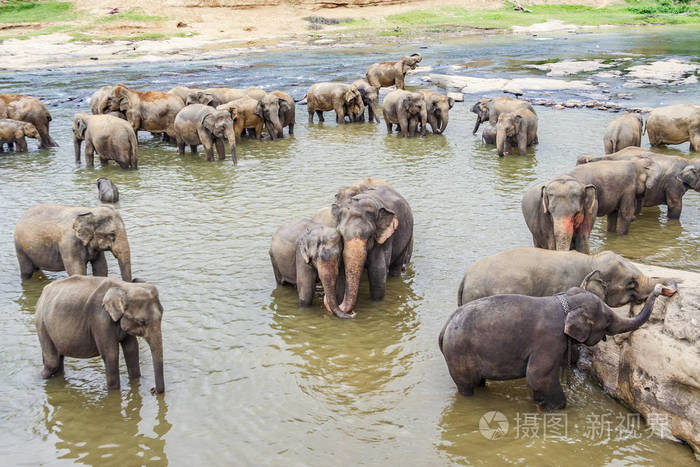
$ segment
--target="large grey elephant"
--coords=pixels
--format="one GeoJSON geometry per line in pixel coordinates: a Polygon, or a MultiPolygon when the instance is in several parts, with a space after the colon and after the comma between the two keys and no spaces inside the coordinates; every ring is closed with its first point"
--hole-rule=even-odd
{"type": "Polygon", "coordinates": [[[683,157],[654,153],[638,147],[628,147],[620,151],[603,157],[584,156],[578,157],[577,165],[604,160],[634,160],[640,158],[648,158],[659,167],[660,175],[647,184],[647,188],[644,195],[642,205],[646,207],[666,204],[668,208],[667,215],[669,219],[679,219],[682,209],[682,199],[685,193],[690,189],[700,192],[700,159],[689,160],[683,157]]]}
{"type": "Polygon", "coordinates": [[[51,283],[44,288],[36,306],[36,321],[37,331],[42,350],[43,368],[41,375],[44,380],[63,371],[64,357],[87,358],[101,356],[104,362],[108,389],[120,388],[119,371],[119,345],[121,345],[130,379],[140,378],[138,337],[143,337],[150,346],[155,376],[155,387],[151,389],[151,393],[161,393],[165,390],[163,370],[163,352],[161,326],[163,308],[160,302],[157,288],[151,284],[126,282],[118,279],[78,275],[51,283]]]}
{"type": "Polygon", "coordinates": [[[130,249],[125,226],[118,211],[109,205],[94,207],[78,207],[42,204],[29,208],[16,225],[14,240],[22,280],[31,278],[35,270],[60,271],[64,270],[70,275],[86,275],[88,261],[92,264],[93,276],[108,276],[108,267],[104,251],[111,251],[118,261],[122,279],[126,281],[132,281],[130,249]]]}
{"type": "Polygon", "coordinates": [[[110,115],[92,115],[84,113],[74,115],[72,127],[75,159],[76,164],[81,164],[81,150],[82,142],[85,141],[85,157],[87,165],[94,166],[94,152],[99,155],[100,161],[104,166],[109,160],[113,160],[123,169],[131,168],[138,169],[138,144],[136,134],[129,122],[110,115]]]}
{"type": "Polygon", "coordinates": [[[387,185],[375,186],[355,195],[348,199],[343,199],[345,191],[342,187],[332,207],[332,214],[343,240],[343,258],[346,283],[344,297],[339,309],[346,313],[353,311],[357,301],[360,279],[364,269],[368,270],[370,293],[373,300],[384,299],[387,275],[399,276],[411,258],[413,242],[413,214],[407,201],[395,190],[387,185]]]}
{"type": "Polygon", "coordinates": [[[700,151],[700,106],[687,104],[678,104],[654,109],[648,116],[645,129],[652,147],[664,144],[681,144],[687,141],[690,141],[690,151],[700,151]]]}
{"type": "Polygon", "coordinates": [[[505,380],[526,377],[528,385],[533,391],[533,398],[538,407],[545,410],[557,410],[566,406],[566,398],[560,384],[560,370],[567,358],[569,338],[591,347],[609,335],[635,331],[649,319],[657,296],[661,294],[673,295],[676,289],[664,289],[660,284],[653,288],[641,312],[634,318],[621,317],[594,295],[577,286],[557,296],[537,297],[508,294],[490,296],[459,307],[450,317],[440,333],[438,342],[453,380],[462,396],[471,396],[475,387],[484,386],[486,379],[505,380]]]}
{"type": "Polygon", "coordinates": [[[606,154],[610,154],[630,146],[640,146],[644,124],[641,114],[628,112],[623,115],[616,118],[611,121],[606,128],[603,139],[605,151],[606,154]]]}
{"type": "Polygon", "coordinates": [[[110,97],[110,110],[123,112],[136,133],[141,130],[153,133],[164,133],[169,137],[175,139],[175,134],[173,126],[176,115],[185,105],[182,99],[174,94],[158,91],[140,92],[129,88],[122,84],[118,84],[114,88],[110,97]]]}
{"type": "Polygon", "coordinates": [[[584,284],[585,289],[593,293],[611,307],[618,307],[630,303],[640,303],[649,296],[656,284],[664,284],[672,288],[676,283],[667,278],[651,278],[646,276],[631,262],[611,251],[604,251],[593,256],[573,251],[558,251],[527,247],[506,250],[483,258],[471,264],[465,273],[459,286],[457,301],[460,306],[468,302],[492,295],[503,294],[519,294],[539,297],[553,295],[584,284]]]}
{"type": "MultiPolygon", "coordinates": [[[[296,105],[294,99],[288,94],[281,91],[273,91],[268,94],[278,97],[279,99],[279,120],[281,128],[288,127],[289,136],[294,134],[295,117],[296,113],[296,105]]],[[[282,131],[280,131],[278,137],[283,137],[282,131]]]]}
{"type": "Polygon", "coordinates": [[[481,123],[488,122],[495,126],[501,113],[509,113],[522,108],[530,110],[534,113],[534,109],[530,103],[508,96],[493,98],[482,98],[474,104],[471,111],[477,115],[477,119],[472,134],[476,134],[481,123]]]}
{"type": "MultiPolygon", "coordinates": [[[[372,86],[364,79],[359,79],[352,83],[357,88],[361,95],[365,108],[367,109],[369,122],[375,121],[379,123],[378,113],[379,93],[379,88],[372,86]]],[[[364,112],[356,119],[359,121],[364,121],[364,112]]]]}
{"type": "Polygon", "coordinates": [[[186,145],[190,146],[192,153],[196,153],[198,144],[202,144],[205,150],[208,161],[214,161],[213,149],[215,145],[220,160],[225,159],[225,150],[224,141],[228,141],[231,146],[231,154],[234,165],[237,164],[236,147],[236,140],[234,130],[234,123],[229,111],[219,110],[203,104],[192,104],[183,108],[177,115],[174,122],[175,137],[180,155],[184,155],[186,145]]]}
{"type": "Polygon", "coordinates": [[[385,96],[383,104],[383,114],[388,133],[392,132],[394,123],[399,126],[402,136],[414,136],[417,127],[421,127],[421,135],[425,137],[427,122],[427,109],[425,99],[422,93],[418,92],[412,92],[398,89],[391,92],[385,96]]]}
{"type": "Polygon", "coordinates": [[[190,92],[186,97],[184,101],[186,106],[193,104],[201,104],[209,106],[215,108],[223,103],[214,95],[203,91],[196,90],[190,92]]]}
{"type": "Polygon", "coordinates": [[[378,89],[382,87],[387,87],[395,85],[397,89],[404,89],[405,76],[408,71],[416,68],[417,64],[423,59],[421,53],[415,53],[411,55],[402,57],[399,61],[391,62],[383,62],[375,63],[369,66],[366,72],[366,78],[368,83],[372,86],[378,89]]]}
{"type": "Polygon", "coordinates": [[[449,121],[449,110],[454,106],[454,99],[450,97],[432,91],[424,90],[422,92],[424,96],[426,103],[427,114],[431,129],[434,134],[442,134],[445,130],[449,121]]]}
{"type": "Polygon", "coordinates": [[[18,120],[0,118],[0,152],[3,152],[3,145],[7,144],[9,151],[16,145],[16,150],[19,152],[27,152],[28,148],[26,137],[40,139],[40,134],[34,125],[30,123],[18,120]]]}
{"type": "Polygon", "coordinates": [[[309,117],[309,122],[313,123],[314,112],[317,114],[320,122],[324,122],[323,113],[325,111],[335,110],[336,115],[336,122],[340,124],[345,123],[345,117],[348,116],[352,122],[360,115],[364,113],[364,104],[360,92],[356,86],[347,84],[330,82],[323,82],[312,85],[307,94],[307,109],[309,117]]]}
{"type": "Polygon", "coordinates": [[[589,235],[594,225],[598,207],[595,185],[591,184],[585,185],[570,175],[559,175],[548,181],[535,184],[529,187],[524,194],[521,204],[522,211],[527,225],[532,234],[534,246],[553,250],[567,250],[574,249],[583,253],[589,253],[589,235]]]}
{"type": "MultiPolygon", "coordinates": [[[[288,106],[288,101],[282,99],[278,94],[271,93],[268,93],[259,100],[260,112],[265,124],[265,126],[272,140],[283,136],[283,128],[280,117],[283,106],[288,106]]],[[[284,112],[288,111],[288,107],[284,112]]]]}
{"type": "Polygon", "coordinates": [[[275,277],[278,284],[291,284],[296,286],[301,306],[311,306],[316,283],[320,281],[324,290],[324,304],[329,311],[340,318],[353,318],[354,312],[346,313],[341,310],[338,303],[343,299],[344,287],[344,279],[341,272],[342,264],[342,238],[336,229],[319,224],[308,219],[286,221],[273,235],[269,253],[275,277]]]}
{"type": "Polygon", "coordinates": [[[535,112],[526,108],[519,108],[512,112],[502,113],[499,116],[496,125],[496,145],[499,156],[509,155],[512,147],[517,147],[520,156],[526,155],[527,151],[527,147],[538,143],[537,131],[538,127],[538,118],[535,112]]]}
{"type": "Polygon", "coordinates": [[[6,118],[23,121],[33,124],[36,128],[40,135],[39,140],[41,148],[55,147],[59,145],[50,137],[49,128],[52,117],[44,104],[38,99],[31,96],[16,94],[0,94],[0,105],[4,110],[3,114],[0,118],[6,118]]]}

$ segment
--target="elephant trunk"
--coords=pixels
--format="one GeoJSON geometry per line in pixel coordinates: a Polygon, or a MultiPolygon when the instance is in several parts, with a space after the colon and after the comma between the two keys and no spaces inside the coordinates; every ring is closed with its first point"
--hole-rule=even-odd
{"type": "Polygon", "coordinates": [[[346,241],[344,247],[343,256],[345,267],[345,276],[346,280],[344,298],[340,307],[343,312],[348,313],[352,312],[356,304],[358,295],[360,279],[363,271],[367,253],[366,249],[367,241],[358,238],[346,241]]]}
{"type": "Polygon", "coordinates": [[[162,335],[159,324],[156,329],[147,334],[145,338],[150,347],[153,363],[155,382],[155,393],[163,393],[165,390],[163,368],[163,358],[162,335]]]}
{"type": "Polygon", "coordinates": [[[482,119],[480,114],[477,114],[477,117],[473,131],[473,134],[476,134],[479,128],[481,123],[482,123],[482,119]]]}
{"type": "Polygon", "coordinates": [[[378,113],[377,106],[376,102],[372,102],[370,105],[370,108],[375,119],[376,123],[380,123],[380,121],[378,117],[378,113]]]}
{"type": "Polygon", "coordinates": [[[637,329],[649,319],[657,296],[662,292],[663,288],[659,283],[654,289],[649,296],[641,312],[635,318],[623,318],[619,316],[609,308],[606,307],[608,311],[611,315],[609,324],[606,330],[606,334],[611,335],[633,331],[637,329]]]}
{"type": "Polygon", "coordinates": [[[553,218],[553,231],[555,243],[555,250],[562,251],[567,251],[571,249],[571,244],[575,228],[575,216],[564,216],[566,217],[553,218]]]}
{"type": "Polygon", "coordinates": [[[654,278],[643,275],[637,278],[639,286],[638,285],[639,296],[640,302],[648,297],[653,293],[656,286],[661,285],[674,290],[677,286],[676,282],[672,279],[666,278],[654,278]]]}
{"type": "Polygon", "coordinates": [[[231,155],[234,165],[237,165],[236,142],[235,133],[232,127],[231,130],[227,131],[226,138],[229,143],[231,147],[231,155]]]}
{"type": "Polygon", "coordinates": [[[448,112],[443,112],[441,113],[440,122],[441,122],[439,130],[441,135],[444,132],[447,126],[449,119],[448,112]]]}
{"type": "Polygon", "coordinates": [[[423,111],[425,112],[421,112],[421,127],[422,125],[421,132],[421,136],[426,136],[427,124],[427,112],[423,111]]]}
{"type": "Polygon", "coordinates": [[[318,274],[324,290],[324,304],[329,311],[339,318],[351,318],[356,315],[353,313],[346,313],[341,310],[337,302],[336,293],[336,286],[339,268],[338,259],[332,260],[320,260],[317,264],[318,274]]]}
{"type": "Polygon", "coordinates": [[[75,160],[76,164],[80,164],[81,160],[81,150],[82,140],[74,136],[73,139],[75,158],[75,160]]]}
{"type": "Polygon", "coordinates": [[[129,282],[132,282],[132,277],[130,253],[130,249],[125,230],[118,234],[111,251],[116,258],[117,258],[120,269],[122,280],[129,282]]]}
{"type": "Polygon", "coordinates": [[[496,134],[496,142],[497,150],[499,157],[503,157],[505,153],[504,152],[505,148],[506,136],[505,131],[499,130],[497,127],[496,134]]]}

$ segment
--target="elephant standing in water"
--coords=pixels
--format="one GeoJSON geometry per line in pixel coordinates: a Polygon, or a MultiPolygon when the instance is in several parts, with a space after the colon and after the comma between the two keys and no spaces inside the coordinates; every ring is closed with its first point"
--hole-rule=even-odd
{"type": "Polygon", "coordinates": [[[140,92],[129,88],[122,84],[118,84],[114,88],[110,97],[110,110],[123,112],[136,133],[141,130],[153,133],[164,133],[170,138],[175,138],[175,132],[173,126],[176,115],[185,105],[182,99],[174,94],[158,91],[140,92]]]}
{"type": "Polygon", "coordinates": [[[633,146],[637,147],[641,145],[642,134],[644,123],[641,114],[629,112],[612,120],[607,127],[603,139],[606,154],[614,153],[629,146],[633,146]]]}
{"type": "Polygon", "coordinates": [[[414,69],[422,59],[421,53],[415,53],[411,55],[402,57],[399,61],[393,62],[382,62],[373,64],[369,66],[366,72],[366,78],[368,83],[372,86],[378,89],[382,87],[388,87],[395,85],[397,89],[405,89],[405,76],[408,71],[414,69]]]}
{"type": "Polygon", "coordinates": [[[529,247],[506,250],[478,260],[468,268],[460,284],[457,301],[460,306],[468,302],[484,297],[499,294],[518,294],[532,296],[547,296],[556,294],[581,285],[586,278],[584,288],[593,293],[611,307],[618,307],[630,303],[640,303],[647,298],[657,284],[666,284],[670,287],[676,286],[672,279],[664,278],[651,278],[646,276],[632,263],[614,252],[606,251],[593,255],[589,255],[573,251],[555,251],[529,247]]]}
{"type": "Polygon", "coordinates": [[[527,225],[532,234],[534,246],[553,250],[567,250],[574,249],[583,253],[589,253],[589,236],[595,222],[598,208],[595,185],[591,184],[585,185],[576,179],[568,175],[560,175],[548,181],[529,186],[524,195],[521,204],[522,211],[527,225]]]}
{"type": "MultiPolygon", "coordinates": [[[[372,86],[363,78],[352,83],[357,88],[361,95],[364,105],[368,112],[368,122],[376,121],[376,123],[380,123],[378,116],[379,88],[372,86]]],[[[357,121],[364,121],[364,113],[357,117],[357,121]]]]}
{"type": "Polygon", "coordinates": [[[482,98],[472,107],[471,111],[477,115],[477,119],[472,134],[476,134],[481,123],[487,122],[495,126],[501,113],[510,113],[520,109],[527,109],[534,113],[534,109],[530,103],[508,96],[493,98],[482,98]]]}
{"type": "Polygon", "coordinates": [[[337,302],[343,298],[344,282],[342,274],[339,278],[343,246],[341,236],[335,228],[325,226],[307,219],[287,221],[273,234],[271,247],[269,252],[277,284],[296,284],[300,306],[311,306],[316,282],[320,281],[324,290],[324,304],[328,310],[340,318],[353,318],[354,312],[346,313],[341,310],[337,302]]]}
{"type": "Polygon", "coordinates": [[[63,371],[64,357],[87,358],[101,356],[104,362],[108,389],[119,389],[119,345],[121,345],[128,371],[129,379],[140,378],[138,337],[143,337],[150,346],[155,374],[155,387],[151,389],[152,393],[164,393],[163,356],[161,322],[163,310],[156,287],[146,283],[132,283],[113,278],[92,277],[78,275],[54,282],[44,288],[36,306],[36,325],[42,351],[43,363],[42,378],[46,379],[63,371]]]}
{"type": "Polygon", "coordinates": [[[383,105],[383,114],[388,133],[392,132],[395,123],[400,129],[402,136],[406,137],[415,135],[416,128],[420,126],[422,136],[426,135],[427,115],[427,111],[425,99],[422,93],[418,92],[415,93],[402,90],[396,90],[391,92],[385,97],[383,105]]]}
{"type": "Polygon", "coordinates": [[[133,168],[138,168],[138,144],[136,134],[129,122],[110,115],[92,115],[84,113],[74,115],[72,127],[75,158],[76,165],[81,163],[81,150],[82,142],[85,141],[85,158],[88,166],[94,165],[94,152],[98,154],[102,165],[106,165],[109,160],[114,160],[122,169],[133,168]]]}
{"type": "Polygon", "coordinates": [[[33,124],[39,133],[39,142],[41,148],[55,147],[59,145],[50,137],[49,128],[52,117],[44,104],[38,99],[30,96],[15,94],[0,94],[0,118],[6,118],[23,121],[33,124]]]}
{"type": "Polygon", "coordinates": [[[428,122],[430,123],[431,129],[434,134],[442,134],[445,130],[449,121],[449,110],[454,106],[454,99],[432,91],[423,90],[422,92],[425,98],[428,122]]]}
{"type": "Polygon", "coordinates": [[[103,251],[110,250],[118,260],[122,279],[126,281],[132,281],[130,250],[125,226],[117,210],[108,205],[93,207],[79,207],[52,205],[38,205],[28,209],[15,228],[15,246],[22,280],[29,279],[36,270],[61,271],[65,270],[69,275],[86,275],[88,261],[92,264],[93,276],[107,276],[109,268],[103,251]]]}
{"type": "MultiPolygon", "coordinates": [[[[281,128],[288,127],[288,131],[290,136],[294,134],[294,130],[296,110],[296,105],[293,98],[288,94],[281,91],[273,91],[268,94],[277,97],[279,100],[279,122],[281,128]]],[[[278,137],[283,137],[283,133],[281,129],[278,137]]]]}
{"type": "Polygon", "coordinates": [[[687,141],[690,141],[690,151],[700,151],[700,106],[687,104],[678,104],[654,109],[648,116],[645,129],[648,135],[651,147],[665,144],[681,144],[687,141]]]}
{"type": "Polygon", "coordinates": [[[197,150],[197,145],[202,144],[205,150],[208,162],[214,160],[213,149],[215,145],[220,161],[225,158],[224,140],[228,140],[231,146],[231,154],[234,165],[237,163],[235,134],[234,133],[234,123],[230,113],[224,110],[217,110],[207,105],[201,104],[192,104],[183,108],[177,115],[174,122],[175,135],[180,155],[184,155],[185,145],[189,145],[194,154],[197,150]]]}
{"type": "Polygon", "coordinates": [[[360,279],[364,269],[368,270],[370,293],[373,300],[384,299],[387,275],[399,276],[411,258],[413,242],[413,214],[407,201],[395,190],[387,184],[367,189],[349,198],[343,199],[344,188],[341,189],[331,210],[344,244],[343,250],[344,274],[346,282],[344,297],[339,309],[348,314],[353,311],[357,301],[360,279]]]}
{"type": "Polygon", "coordinates": [[[33,124],[26,122],[17,120],[0,118],[0,152],[3,152],[3,145],[7,144],[9,151],[16,145],[16,150],[19,152],[27,152],[28,148],[26,138],[27,137],[38,139],[40,138],[40,134],[33,124]]]}
{"type": "Polygon", "coordinates": [[[317,83],[311,86],[307,93],[307,109],[309,117],[309,122],[313,123],[314,112],[317,114],[320,122],[324,122],[323,113],[325,111],[335,110],[336,114],[336,122],[339,124],[344,124],[346,115],[352,121],[356,120],[358,116],[364,113],[364,104],[360,92],[356,86],[346,84],[325,82],[323,83],[317,83]]]}
{"type": "Polygon", "coordinates": [[[526,377],[528,385],[533,391],[533,398],[538,407],[545,410],[557,410],[565,407],[566,399],[559,380],[561,365],[566,361],[570,338],[589,347],[608,336],[637,330],[649,319],[657,296],[661,294],[673,295],[676,289],[665,289],[658,283],[651,292],[641,312],[634,319],[619,316],[596,296],[578,287],[571,288],[566,292],[555,296],[539,297],[512,294],[496,295],[470,302],[460,307],[451,315],[439,336],[439,347],[444,356],[451,376],[461,395],[471,396],[475,386],[484,386],[486,379],[506,380],[526,377]]]}
{"type": "Polygon", "coordinates": [[[519,155],[524,156],[527,152],[527,147],[538,143],[537,131],[538,127],[538,118],[535,112],[526,108],[521,108],[509,113],[500,113],[496,125],[496,145],[499,156],[509,155],[512,147],[517,147],[519,155]]]}

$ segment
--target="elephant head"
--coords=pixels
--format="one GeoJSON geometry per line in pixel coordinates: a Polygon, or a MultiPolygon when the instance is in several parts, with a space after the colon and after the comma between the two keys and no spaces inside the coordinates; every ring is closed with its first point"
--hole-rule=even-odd
{"type": "Polygon", "coordinates": [[[332,207],[332,215],[336,219],[337,229],[344,241],[343,257],[345,268],[346,285],[343,302],[340,306],[342,311],[348,313],[353,310],[357,300],[360,280],[364,267],[368,251],[377,244],[383,244],[390,239],[399,224],[399,220],[393,211],[385,207],[381,201],[369,196],[365,193],[361,193],[339,204],[334,203],[332,207]]]}
{"type": "Polygon", "coordinates": [[[215,108],[222,104],[218,97],[213,94],[201,91],[195,91],[189,93],[186,98],[185,105],[197,104],[201,104],[213,107],[215,108]]]}
{"type": "Polygon", "coordinates": [[[83,113],[79,113],[74,116],[72,126],[74,147],[75,159],[78,163],[80,161],[81,153],[81,148],[82,142],[85,138],[87,127],[87,121],[88,115],[83,113]]]}
{"type": "Polygon", "coordinates": [[[567,175],[561,175],[547,182],[542,186],[540,198],[542,213],[551,219],[554,241],[554,248],[558,250],[567,251],[571,249],[575,231],[581,227],[586,228],[585,222],[595,218],[597,211],[596,187],[590,184],[584,185],[574,178],[567,175]]]}
{"type": "Polygon", "coordinates": [[[521,114],[513,113],[502,113],[499,116],[496,126],[496,144],[499,157],[506,154],[505,148],[507,139],[508,140],[516,138],[518,134],[526,131],[524,127],[524,119],[521,114]]]}
{"type": "Polygon", "coordinates": [[[222,140],[227,140],[231,146],[231,155],[235,166],[237,163],[236,146],[235,135],[233,127],[234,123],[233,124],[232,112],[237,112],[234,108],[231,113],[224,110],[213,110],[203,115],[200,123],[215,139],[222,140]]]}
{"type": "Polygon", "coordinates": [[[401,73],[405,75],[408,71],[416,68],[418,63],[422,60],[422,55],[419,53],[415,53],[408,56],[403,56],[399,62],[401,73]]]}
{"type": "Polygon", "coordinates": [[[274,94],[268,93],[258,102],[255,113],[263,119],[267,130],[270,135],[272,140],[282,136],[283,130],[279,116],[280,116],[281,104],[282,99],[274,94]]]}
{"type": "Polygon", "coordinates": [[[24,136],[36,139],[40,139],[40,135],[36,127],[31,123],[24,122],[18,130],[18,134],[20,133],[22,134],[18,136],[16,135],[17,138],[20,138],[24,136]]]}
{"type": "Polygon", "coordinates": [[[102,303],[103,308],[114,322],[118,322],[122,330],[131,335],[144,338],[149,345],[152,356],[155,379],[155,392],[160,393],[165,391],[163,369],[163,351],[161,327],[163,308],[159,300],[158,292],[155,286],[145,283],[130,283],[119,286],[113,286],[108,289],[103,298],[102,303]]]}
{"type": "Polygon", "coordinates": [[[298,250],[304,263],[313,265],[317,271],[324,290],[324,304],[327,309],[339,318],[353,318],[355,313],[345,313],[340,308],[336,296],[336,286],[341,260],[343,245],[341,236],[336,229],[321,225],[317,225],[311,228],[307,228],[298,241],[298,250]]]}
{"type": "Polygon", "coordinates": [[[477,116],[476,122],[473,130],[473,134],[476,134],[481,123],[489,121],[490,117],[489,103],[493,100],[489,98],[482,98],[472,107],[471,112],[475,113],[477,116]]]}
{"type": "Polygon", "coordinates": [[[652,292],[657,285],[664,285],[670,288],[675,288],[676,284],[672,279],[651,277],[646,276],[632,263],[616,253],[609,251],[604,251],[591,257],[592,270],[583,281],[581,287],[595,294],[611,307],[618,307],[630,303],[635,304],[642,303],[652,292]]]}
{"type": "Polygon", "coordinates": [[[74,221],[72,226],[78,240],[88,249],[88,253],[92,253],[109,250],[117,258],[123,280],[128,282],[132,281],[130,250],[125,226],[118,212],[110,206],[100,206],[77,216],[74,221]]]}
{"type": "Polygon", "coordinates": [[[675,289],[666,289],[658,283],[651,291],[641,312],[635,318],[622,318],[596,296],[587,292],[583,289],[578,287],[572,288],[565,293],[569,303],[570,309],[566,315],[564,333],[579,342],[589,346],[595,345],[607,335],[613,335],[633,331],[639,328],[649,319],[657,296],[661,294],[671,295],[675,294],[675,289]]]}
{"type": "Polygon", "coordinates": [[[446,128],[449,121],[449,110],[454,106],[454,99],[450,97],[434,95],[426,103],[427,106],[428,118],[435,133],[442,134],[446,128]]]}
{"type": "Polygon", "coordinates": [[[374,116],[377,123],[379,123],[378,113],[377,108],[379,100],[379,88],[367,84],[362,88],[360,90],[362,97],[363,102],[365,106],[370,108],[371,111],[374,116]]]}
{"type": "Polygon", "coordinates": [[[419,92],[412,93],[407,92],[401,103],[402,109],[406,113],[409,120],[414,119],[416,123],[420,121],[421,127],[421,133],[424,137],[426,133],[427,117],[427,108],[425,99],[423,94],[419,92]]]}
{"type": "Polygon", "coordinates": [[[694,190],[700,192],[700,160],[696,160],[685,166],[678,177],[682,182],[685,188],[694,190]]]}
{"type": "Polygon", "coordinates": [[[138,96],[123,84],[119,84],[114,87],[112,98],[110,96],[110,108],[114,111],[118,111],[122,113],[126,116],[126,120],[130,123],[134,131],[138,131],[141,126],[141,115],[136,105],[138,100],[138,96]]]}

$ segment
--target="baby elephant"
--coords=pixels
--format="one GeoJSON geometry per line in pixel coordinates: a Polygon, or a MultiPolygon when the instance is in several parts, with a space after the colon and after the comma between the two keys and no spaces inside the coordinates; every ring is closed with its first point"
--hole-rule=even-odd
{"type": "Polygon", "coordinates": [[[119,201],[119,192],[117,186],[110,180],[106,178],[97,178],[98,195],[101,202],[108,203],[115,203],[119,201]]]}
{"type": "Polygon", "coordinates": [[[138,337],[143,337],[149,345],[151,351],[155,377],[155,388],[150,389],[152,393],[164,393],[163,360],[161,321],[163,310],[156,287],[150,284],[125,282],[115,278],[83,276],[74,276],[49,284],[44,288],[36,306],[36,324],[42,351],[43,363],[42,378],[46,379],[63,371],[63,357],[88,358],[101,356],[104,362],[109,390],[120,388],[119,371],[119,345],[121,345],[130,378],[140,378],[138,337]]]}
{"type": "Polygon", "coordinates": [[[649,319],[656,297],[660,294],[673,295],[676,289],[666,289],[658,283],[647,300],[641,312],[635,318],[624,318],[619,316],[595,295],[577,287],[571,288],[567,292],[547,297],[534,297],[510,294],[494,295],[470,302],[458,308],[448,320],[439,337],[439,346],[444,356],[451,376],[462,395],[471,396],[475,386],[483,386],[486,379],[505,380],[526,377],[536,403],[543,410],[557,410],[566,406],[566,398],[559,382],[560,369],[566,358],[569,337],[588,346],[594,345],[607,336],[636,330],[649,319]]]}
{"type": "Polygon", "coordinates": [[[111,159],[118,163],[122,169],[132,168],[136,169],[138,165],[138,145],[136,135],[130,123],[112,115],[91,115],[83,113],[74,115],[72,128],[76,163],[81,164],[81,145],[85,140],[85,153],[86,163],[91,166],[94,164],[94,155],[96,151],[100,158],[100,162],[104,165],[111,159]]]}
{"type": "Polygon", "coordinates": [[[338,275],[342,269],[340,262],[342,255],[342,238],[336,229],[324,226],[307,219],[289,221],[282,225],[272,237],[272,244],[269,252],[277,284],[296,284],[301,306],[311,306],[315,285],[320,280],[325,292],[324,303],[326,308],[340,318],[352,318],[356,314],[343,312],[338,305],[338,299],[342,300],[344,292],[344,277],[338,275]]]}
{"type": "Polygon", "coordinates": [[[40,137],[38,130],[33,124],[21,121],[1,118],[0,121],[0,152],[2,152],[4,143],[8,145],[8,150],[11,150],[16,143],[17,152],[27,152],[28,148],[26,140],[26,137],[37,139],[41,138],[40,137]]]}
{"type": "Polygon", "coordinates": [[[511,147],[517,147],[519,155],[525,156],[527,152],[527,147],[538,143],[537,131],[538,125],[538,118],[534,111],[524,107],[508,113],[501,113],[498,118],[496,125],[496,143],[498,155],[502,156],[510,154],[511,147]]]}
{"type": "Polygon", "coordinates": [[[482,140],[484,144],[495,145],[496,143],[496,137],[497,131],[495,125],[490,124],[482,130],[482,140]]]}
{"type": "Polygon", "coordinates": [[[612,120],[608,125],[605,132],[603,140],[606,154],[611,154],[630,146],[641,147],[642,132],[644,124],[641,114],[629,112],[612,120]]]}
{"type": "Polygon", "coordinates": [[[228,140],[231,145],[231,155],[235,166],[237,164],[234,123],[230,113],[224,110],[218,110],[203,104],[191,104],[180,110],[175,118],[174,125],[175,134],[180,155],[184,155],[185,145],[189,145],[193,154],[197,152],[197,145],[202,144],[206,152],[208,161],[214,161],[213,148],[215,145],[220,161],[225,158],[224,140],[228,140]]]}

